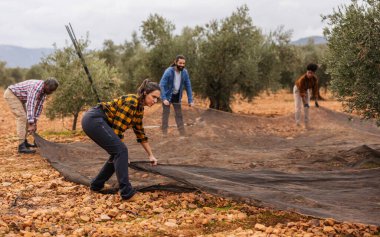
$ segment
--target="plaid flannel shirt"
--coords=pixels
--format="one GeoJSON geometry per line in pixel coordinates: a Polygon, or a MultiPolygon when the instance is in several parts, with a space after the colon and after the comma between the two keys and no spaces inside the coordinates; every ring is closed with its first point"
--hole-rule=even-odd
{"type": "Polygon", "coordinates": [[[148,139],[145,134],[143,126],[143,121],[144,109],[143,105],[139,101],[137,95],[131,94],[122,96],[109,102],[102,102],[100,103],[107,117],[108,122],[116,134],[123,140],[124,135],[123,134],[127,129],[132,127],[137,138],[137,142],[146,142],[148,139]]]}
{"type": "Polygon", "coordinates": [[[43,91],[44,84],[44,80],[27,80],[7,87],[12,91],[15,96],[19,98],[21,102],[25,104],[27,116],[28,123],[35,123],[42,112],[43,104],[45,100],[47,95],[43,91]]]}

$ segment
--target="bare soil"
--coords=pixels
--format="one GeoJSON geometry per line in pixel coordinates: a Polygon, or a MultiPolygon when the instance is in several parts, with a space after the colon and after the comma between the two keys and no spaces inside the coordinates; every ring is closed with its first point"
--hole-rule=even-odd
{"type": "MultiPolygon", "coordinates": [[[[160,191],[137,194],[133,200],[127,202],[120,200],[119,195],[103,195],[90,192],[86,187],[65,181],[61,175],[40,155],[19,155],[16,150],[17,144],[14,118],[2,97],[0,105],[3,110],[0,116],[0,207],[0,236],[7,236],[208,236],[377,236],[380,230],[378,226],[347,222],[340,223],[332,219],[316,219],[290,212],[272,210],[235,202],[203,193],[189,193],[177,194],[160,191]]],[[[198,101],[194,109],[184,106],[187,137],[180,137],[175,127],[170,127],[169,136],[164,137],[159,131],[161,106],[147,108],[144,122],[156,157],[163,163],[200,164],[213,167],[228,167],[232,169],[256,169],[267,168],[290,172],[297,172],[307,170],[327,170],[346,169],[354,166],[363,167],[377,163],[365,162],[377,156],[372,151],[380,148],[378,131],[370,124],[360,122],[355,118],[353,123],[345,116],[326,110],[342,111],[341,105],[326,95],[327,101],[320,102],[321,109],[311,108],[311,124],[308,128],[295,126],[293,116],[293,95],[283,92],[276,94],[259,96],[252,103],[237,100],[232,107],[235,114],[227,114],[215,111],[205,110],[206,102],[198,101]]],[[[49,140],[57,142],[91,142],[82,132],[70,132],[71,119],[58,119],[50,121],[43,115],[39,122],[39,134],[49,140]]],[[[128,131],[125,139],[130,151],[131,160],[141,160],[146,159],[144,152],[135,142],[133,132],[128,131]]],[[[131,175],[144,179],[155,178],[143,173],[137,172],[131,175]]],[[[173,116],[170,121],[171,125],[175,125],[173,116]]]]}

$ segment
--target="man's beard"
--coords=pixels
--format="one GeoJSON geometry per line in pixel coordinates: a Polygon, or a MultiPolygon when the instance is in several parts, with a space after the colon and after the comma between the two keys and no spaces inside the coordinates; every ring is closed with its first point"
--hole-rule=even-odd
{"type": "Polygon", "coordinates": [[[184,67],[185,66],[181,66],[177,65],[176,66],[179,71],[183,71],[184,67]]]}

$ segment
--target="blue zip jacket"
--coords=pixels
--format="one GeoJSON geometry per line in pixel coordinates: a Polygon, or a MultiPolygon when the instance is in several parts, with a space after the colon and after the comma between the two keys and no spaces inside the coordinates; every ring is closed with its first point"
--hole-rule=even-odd
{"type": "MultiPolygon", "coordinates": [[[[171,101],[172,95],[174,89],[174,85],[175,71],[174,67],[170,67],[165,70],[165,71],[161,79],[159,84],[161,89],[161,97],[162,101],[166,100],[171,101]]],[[[183,69],[182,73],[181,71],[181,81],[179,91],[179,99],[181,102],[183,90],[183,87],[185,87],[188,98],[188,102],[189,104],[193,102],[192,93],[191,83],[190,80],[189,75],[186,69],[183,69]]]]}

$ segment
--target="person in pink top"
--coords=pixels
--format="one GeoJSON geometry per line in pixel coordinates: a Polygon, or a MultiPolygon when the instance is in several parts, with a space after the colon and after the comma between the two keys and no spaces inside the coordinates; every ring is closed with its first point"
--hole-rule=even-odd
{"type": "Polygon", "coordinates": [[[54,92],[58,88],[59,82],[54,78],[49,78],[45,80],[28,80],[9,86],[4,93],[4,97],[13,114],[15,115],[16,119],[17,134],[19,139],[18,153],[32,153],[36,152],[29,147],[36,147],[36,145],[29,144],[26,139],[27,135],[36,131],[38,118],[41,113],[46,96],[54,92]]]}

